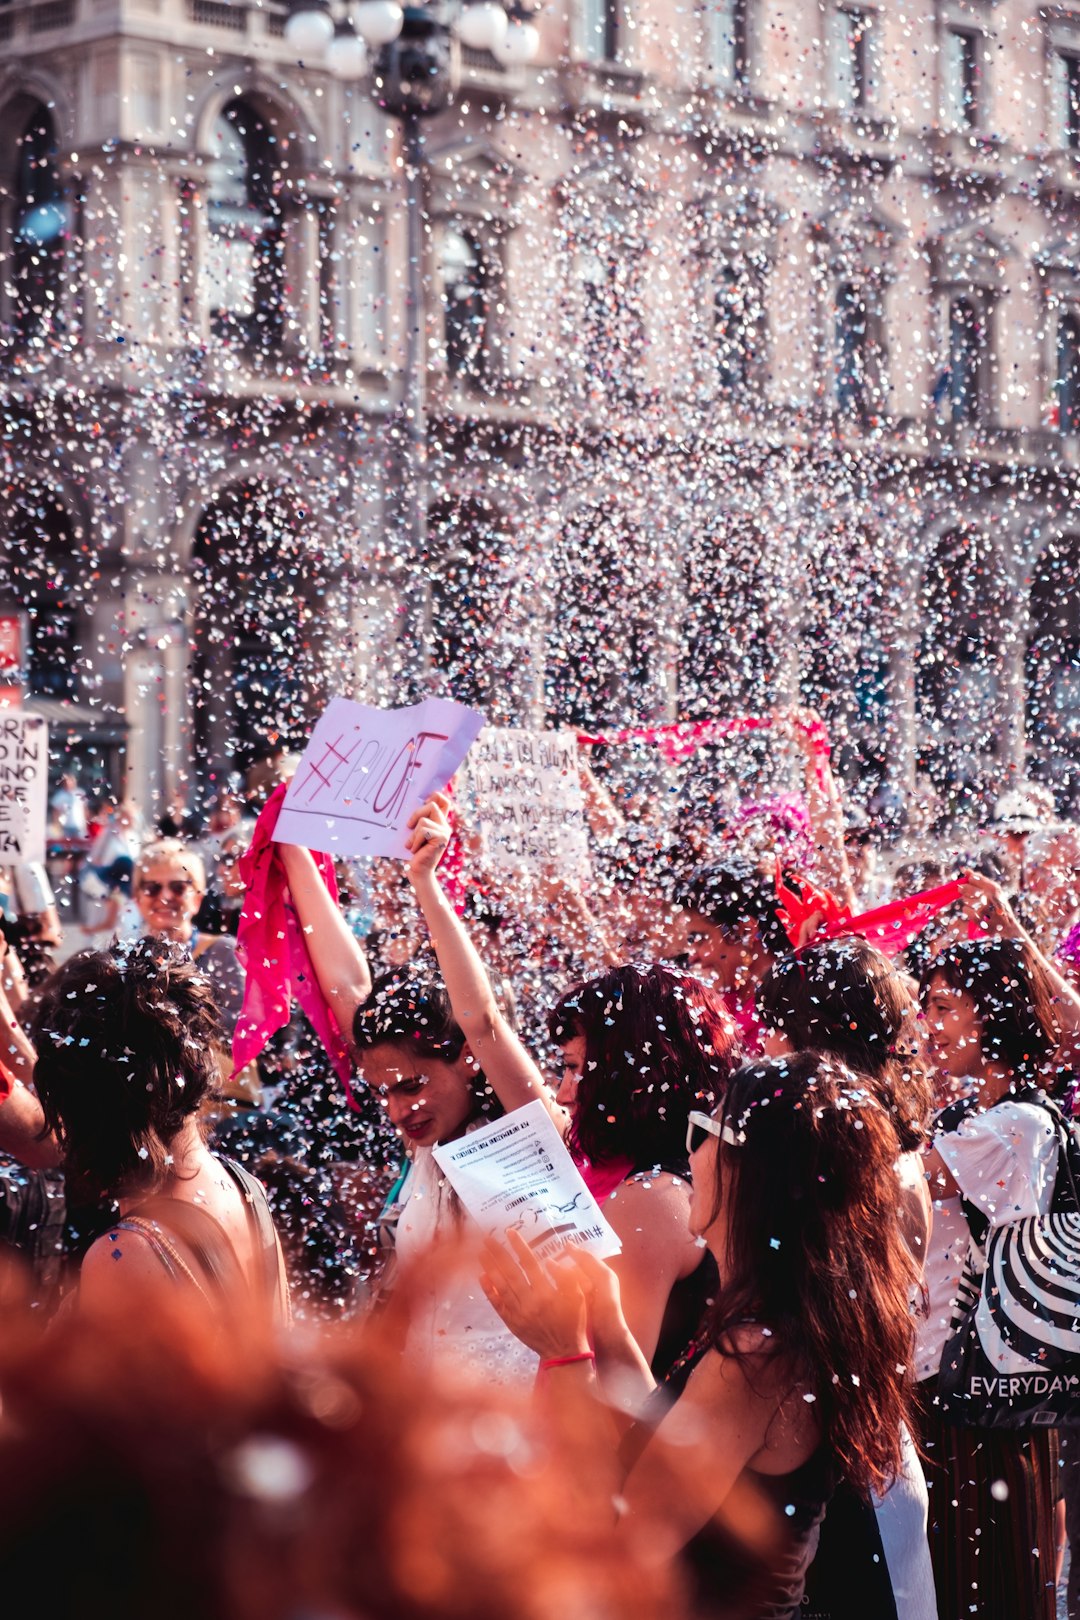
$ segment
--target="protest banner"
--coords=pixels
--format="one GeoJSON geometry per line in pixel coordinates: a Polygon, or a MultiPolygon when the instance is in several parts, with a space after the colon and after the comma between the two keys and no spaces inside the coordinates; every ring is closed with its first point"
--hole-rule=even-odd
{"type": "Polygon", "coordinates": [[[523,869],[539,870],[551,866],[563,875],[587,882],[590,870],[588,834],[575,733],[568,731],[538,732],[523,729],[487,727],[469,758],[468,775],[483,855],[494,869],[519,872],[523,869]]]}
{"type": "Polygon", "coordinates": [[[403,709],[381,710],[337,696],[320,717],[287,792],[274,835],[276,842],[295,844],[332,855],[405,858],[408,816],[435,790],[445,788],[485,723],[481,714],[449,700],[433,699],[403,709]]]}
{"type": "Polygon", "coordinates": [[[44,861],[46,850],[48,752],[46,723],[41,717],[18,710],[2,710],[0,714],[0,862],[11,864],[44,861]]]}
{"type": "Polygon", "coordinates": [[[566,1244],[580,1245],[603,1259],[621,1252],[621,1243],[586,1186],[563,1141],[545,1104],[539,1099],[456,1140],[433,1148],[434,1158],[469,1214],[485,1232],[501,1235],[515,1229],[541,1259],[549,1256],[566,1244]]]}

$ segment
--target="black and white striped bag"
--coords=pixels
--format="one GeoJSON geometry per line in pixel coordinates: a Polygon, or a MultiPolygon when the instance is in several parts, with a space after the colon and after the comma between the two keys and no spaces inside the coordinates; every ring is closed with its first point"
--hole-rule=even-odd
{"type": "Polygon", "coordinates": [[[989,1229],[984,1217],[965,1202],[964,1211],[973,1230],[968,1262],[955,1306],[951,1333],[943,1350],[938,1379],[940,1405],[950,1421],[965,1426],[1025,1429],[1080,1424],[1080,1145],[1075,1126],[1043,1092],[1023,1096],[1048,1110],[1058,1131],[1060,1152],[1050,1212],[989,1229]]]}

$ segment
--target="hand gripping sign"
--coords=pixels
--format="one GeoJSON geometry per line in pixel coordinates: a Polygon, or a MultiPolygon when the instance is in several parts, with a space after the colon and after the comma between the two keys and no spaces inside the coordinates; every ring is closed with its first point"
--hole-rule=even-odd
{"type": "Polygon", "coordinates": [[[446,787],[485,722],[481,714],[449,700],[431,699],[406,709],[382,710],[339,697],[332,699],[314,731],[287,792],[274,835],[275,840],[334,855],[406,858],[407,819],[434,791],[446,787]]]}

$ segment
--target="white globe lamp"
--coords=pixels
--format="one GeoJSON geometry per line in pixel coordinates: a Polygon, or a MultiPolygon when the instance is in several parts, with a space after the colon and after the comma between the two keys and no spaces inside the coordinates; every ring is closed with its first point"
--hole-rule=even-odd
{"type": "Polygon", "coordinates": [[[370,47],[376,48],[389,44],[400,36],[403,23],[403,9],[395,0],[360,0],[353,13],[357,30],[370,47]]]}
{"type": "Polygon", "coordinates": [[[363,39],[358,36],[351,23],[347,21],[337,25],[332,39],[326,51],[326,62],[331,71],[339,78],[345,80],[362,78],[367,62],[367,48],[363,39]]]}
{"type": "Polygon", "coordinates": [[[508,31],[508,20],[504,8],[492,0],[479,0],[479,3],[468,4],[463,11],[457,26],[458,36],[464,45],[474,49],[487,51],[497,55],[505,43],[508,31]]]}
{"type": "Polygon", "coordinates": [[[508,23],[505,39],[494,51],[496,58],[506,66],[523,66],[534,60],[539,50],[540,38],[538,29],[531,22],[514,20],[508,23]]]}
{"type": "Polygon", "coordinates": [[[316,0],[306,0],[302,8],[291,12],[286,22],[284,36],[289,45],[302,57],[314,58],[322,54],[334,35],[334,25],[326,5],[319,5],[316,0]]]}

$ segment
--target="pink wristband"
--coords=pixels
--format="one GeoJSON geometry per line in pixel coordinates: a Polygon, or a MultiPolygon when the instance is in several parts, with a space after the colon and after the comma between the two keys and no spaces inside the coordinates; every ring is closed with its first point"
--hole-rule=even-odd
{"type": "Polygon", "coordinates": [[[595,1354],[592,1350],[563,1357],[548,1358],[541,1360],[538,1369],[539,1374],[553,1368],[587,1361],[595,1363],[595,1354]]]}

